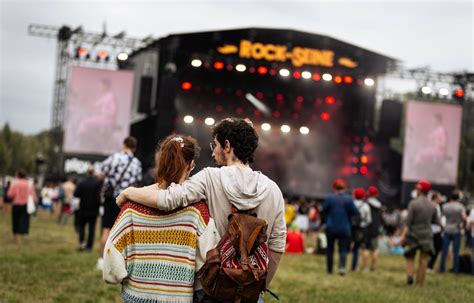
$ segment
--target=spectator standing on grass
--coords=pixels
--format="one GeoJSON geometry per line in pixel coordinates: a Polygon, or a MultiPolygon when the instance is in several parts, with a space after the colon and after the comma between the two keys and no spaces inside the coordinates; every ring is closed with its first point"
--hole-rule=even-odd
{"type": "Polygon", "coordinates": [[[58,224],[66,224],[69,216],[71,214],[71,210],[72,200],[74,197],[74,193],[76,186],[72,177],[68,177],[66,182],[64,182],[61,186],[63,193],[63,198],[61,202],[61,207],[60,214],[58,218],[58,224]]]}
{"type": "Polygon", "coordinates": [[[29,234],[30,216],[27,211],[27,207],[28,199],[31,198],[36,202],[37,199],[34,188],[28,181],[26,178],[26,173],[22,170],[17,171],[17,178],[13,182],[10,187],[7,194],[12,201],[12,229],[16,245],[20,247],[22,240],[22,236],[29,234]]]}
{"type": "Polygon", "coordinates": [[[407,284],[411,286],[414,282],[415,262],[416,251],[420,251],[418,268],[416,276],[416,284],[421,287],[424,283],[429,256],[434,252],[432,237],[431,224],[439,224],[439,219],[437,215],[436,205],[427,198],[427,196],[431,189],[431,183],[425,180],[420,180],[416,186],[416,198],[409,202],[406,223],[401,235],[401,241],[405,246],[405,256],[407,263],[406,271],[407,273],[407,284]]]}
{"type": "Polygon", "coordinates": [[[77,217],[77,227],[79,235],[79,251],[91,251],[93,247],[95,235],[95,229],[97,217],[99,213],[101,188],[102,184],[94,174],[94,167],[88,167],[86,178],[80,182],[73,193],[75,197],[79,198],[79,208],[76,213],[77,217]],[[85,241],[86,237],[85,238],[86,225],[88,228],[87,242],[85,241]]]}
{"type": "MultiPolygon", "coordinates": [[[[442,230],[441,225],[436,224],[432,224],[431,227],[433,235],[433,243],[434,251],[430,258],[428,265],[428,273],[433,273],[435,263],[438,256],[441,251],[442,247],[442,230]]],[[[441,194],[437,191],[433,191],[431,196],[431,200],[436,204],[437,214],[439,220],[441,223],[441,209],[440,207],[442,200],[441,194]]]]}
{"type": "Polygon", "coordinates": [[[332,187],[334,192],[329,194],[323,205],[323,214],[326,219],[326,228],[327,244],[326,257],[327,273],[332,275],[333,269],[333,258],[335,241],[338,241],[339,253],[339,258],[338,271],[340,275],[345,275],[346,258],[349,248],[351,233],[351,221],[352,217],[358,215],[357,209],[350,195],[346,194],[347,184],[344,179],[336,179],[333,183],[332,187]]]}
{"type": "Polygon", "coordinates": [[[40,194],[41,194],[41,207],[44,212],[48,215],[52,214],[53,208],[53,204],[54,190],[52,182],[47,182],[45,187],[43,187],[40,194]]]}
{"type": "MultiPolygon", "coordinates": [[[[189,206],[168,212],[160,211],[155,208],[147,207],[131,201],[125,203],[107,241],[104,257],[104,267],[103,276],[104,280],[110,283],[122,283],[122,297],[125,302],[193,302],[193,291],[197,291],[202,288],[196,274],[205,262],[207,252],[215,247],[219,240],[215,222],[210,216],[205,200],[201,200],[189,206]]],[[[194,168],[200,149],[196,140],[190,136],[176,135],[170,135],[160,144],[160,148],[156,156],[156,183],[148,187],[159,189],[165,189],[174,184],[181,184],[188,178],[190,173],[194,168]]]]}
{"type": "Polygon", "coordinates": [[[461,232],[463,225],[467,218],[464,206],[459,202],[460,198],[460,194],[458,191],[454,191],[451,195],[449,202],[443,205],[442,211],[442,215],[445,219],[444,233],[443,237],[441,258],[440,263],[440,274],[445,272],[446,261],[450,244],[452,243],[453,253],[454,273],[459,273],[459,253],[461,237],[461,232]]]}
{"type": "Polygon", "coordinates": [[[103,190],[103,211],[102,218],[101,241],[98,260],[96,265],[97,269],[102,270],[103,266],[103,253],[106,242],[111,229],[121,209],[115,203],[115,199],[125,188],[139,184],[142,179],[142,168],[140,160],[134,156],[137,146],[137,141],[135,137],[130,136],[124,139],[123,146],[121,151],[113,154],[101,163],[101,177],[104,181],[103,190]]]}
{"type": "Polygon", "coordinates": [[[357,218],[357,220],[353,220],[352,233],[352,261],[351,270],[354,271],[358,268],[357,267],[359,256],[359,251],[361,247],[364,247],[364,245],[368,240],[368,226],[372,221],[370,209],[369,205],[365,201],[365,190],[362,188],[355,188],[353,192],[354,203],[359,213],[359,216],[353,216],[353,218],[357,218]]]}
{"type": "Polygon", "coordinates": [[[368,198],[367,203],[369,207],[371,215],[371,221],[367,228],[367,235],[365,243],[363,244],[362,259],[362,271],[366,270],[369,264],[369,257],[370,259],[370,270],[375,271],[379,253],[378,250],[378,239],[380,235],[382,224],[382,203],[378,199],[379,192],[376,186],[370,186],[367,191],[368,198]]]}
{"type": "Polygon", "coordinates": [[[472,206],[468,220],[468,226],[470,231],[471,237],[471,274],[474,275],[474,206],[472,206]]]}

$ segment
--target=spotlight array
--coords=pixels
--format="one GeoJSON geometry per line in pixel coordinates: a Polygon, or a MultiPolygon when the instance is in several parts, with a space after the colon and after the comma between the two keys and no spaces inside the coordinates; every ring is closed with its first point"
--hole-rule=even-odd
{"type": "Polygon", "coordinates": [[[244,64],[240,63],[234,66],[230,64],[226,65],[223,61],[207,62],[203,63],[200,59],[193,59],[190,65],[196,68],[202,67],[207,68],[212,68],[219,71],[224,70],[231,71],[235,68],[237,72],[247,72],[251,74],[268,75],[273,76],[278,75],[285,78],[292,75],[294,79],[299,79],[319,81],[322,79],[327,82],[332,81],[337,84],[342,84],[363,83],[367,86],[372,86],[376,83],[372,78],[365,78],[364,81],[354,82],[354,77],[347,75],[333,75],[329,73],[323,73],[322,75],[316,72],[312,72],[307,70],[302,71],[296,70],[291,71],[287,68],[275,69],[264,66],[247,66],[244,64]]]}

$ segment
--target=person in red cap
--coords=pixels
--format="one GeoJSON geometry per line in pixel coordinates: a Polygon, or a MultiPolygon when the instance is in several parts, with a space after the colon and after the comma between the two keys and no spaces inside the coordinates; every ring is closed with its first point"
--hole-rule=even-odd
{"type": "Polygon", "coordinates": [[[424,283],[429,256],[434,252],[432,237],[433,239],[431,224],[440,224],[437,212],[436,205],[427,198],[427,195],[431,189],[431,184],[425,180],[420,180],[416,186],[416,191],[417,197],[408,203],[408,213],[405,226],[402,232],[401,241],[405,246],[405,257],[407,261],[407,265],[406,269],[407,275],[407,284],[411,285],[414,281],[415,261],[416,252],[419,250],[420,252],[418,268],[416,276],[416,284],[422,286],[424,283]]]}
{"type": "Polygon", "coordinates": [[[357,269],[358,260],[360,247],[367,241],[367,228],[372,220],[371,215],[370,208],[366,202],[364,201],[366,196],[364,188],[355,188],[353,192],[354,203],[357,209],[358,209],[359,215],[353,217],[352,224],[353,222],[352,231],[352,259],[351,270],[354,271],[357,269]]]}
{"type": "Polygon", "coordinates": [[[347,188],[347,183],[341,179],[336,179],[333,183],[333,191],[335,192],[329,194],[323,204],[323,213],[326,219],[326,226],[325,230],[328,244],[327,243],[326,258],[327,271],[330,275],[333,270],[333,256],[335,241],[338,240],[339,254],[339,275],[345,275],[346,256],[349,248],[351,233],[351,218],[359,213],[356,208],[350,195],[345,192],[347,188]]]}
{"type": "Polygon", "coordinates": [[[376,186],[370,186],[367,191],[368,196],[367,203],[370,209],[371,217],[371,222],[367,228],[367,241],[363,244],[362,259],[362,271],[366,270],[369,263],[369,256],[370,258],[370,270],[375,271],[376,264],[378,259],[378,238],[380,234],[380,229],[382,225],[382,210],[381,212],[382,203],[377,199],[379,192],[376,186]]]}

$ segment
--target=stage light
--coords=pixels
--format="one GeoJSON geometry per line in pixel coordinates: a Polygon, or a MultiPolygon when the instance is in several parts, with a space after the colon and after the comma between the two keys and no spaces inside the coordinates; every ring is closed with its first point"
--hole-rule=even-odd
{"type": "Polygon", "coordinates": [[[117,55],[117,59],[121,61],[126,61],[128,58],[128,54],[124,52],[122,52],[117,55]]]}
{"type": "Polygon", "coordinates": [[[99,57],[100,59],[104,59],[108,57],[108,52],[104,50],[100,50],[99,52],[98,50],[97,57],[99,57]]]}
{"type": "Polygon", "coordinates": [[[194,67],[200,67],[202,65],[202,61],[198,59],[195,59],[191,61],[191,65],[194,67]]]}
{"type": "Polygon", "coordinates": [[[303,71],[301,74],[301,76],[305,79],[311,79],[312,74],[311,73],[307,71],[303,71]]]}
{"type": "Polygon", "coordinates": [[[218,61],[214,63],[214,68],[218,70],[222,70],[224,67],[224,63],[219,61],[218,61]]]}
{"type": "Polygon", "coordinates": [[[259,74],[263,74],[262,75],[267,73],[268,71],[269,70],[265,67],[263,66],[259,66],[261,67],[258,67],[257,71],[259,74]]]}
{"type": "Polygon", "coordinates": [[[320,116],[322,120],[328,121],[330,118],[330,114],[327,112],[322,112],[320,116]]]}
{"type": "Polygon", "coordinates": [[[331,81],[332,79],[332,75],[327,73],[325,73],[322,75],[322,79],[326,81],[331,81]]]}
{"type": "Polygon", "coordinates": [[[465,95],[465,93],[463,89],[456,89],[454,93],[454,97],[457,99],[463,99],[465,95]]]}
{"type": "Polygon", "coordinates": [[[279,73],[280,75],[280,76],[284,77],[288,77],[290,74],[289,70],[287,69],[280,69],[279,73]]]}
{"type": "Polygon", "coordinates": [[[299,103],[302,103],[304,99],[303,96],[297,96],[296,100],[298,104],[299,103]]]}
{"type": "Polygon", "coordinates": [[[334,81],[336,84],[340,84],[342,81],[342,77],[340,76],[336,76],[335,78],[334,76],[334,81]]]}
{"type": "Polygon", "coordinates": [[[249,73],[255,73],[256,70],[255,67],[250,67],[249,69],[249,73]]]}
{"type": "Polygon", "coordinates": [[[238,64],[236,67],[236,70],[239,72],[244,72],[246,70],[246,66],[242,64],[238,64]]]}
{"type": "Polygon", "coordinates": [[[226,66],[226,70],[231,71],[232,71],[233,67],[231,64],[229,64],[226,66]]]}
{"type": "Polygon", "coordinates": [[[281,126],[281,131],[284,133],[289,133],[291,130],[290,126],[284,124],[284,125],[281,126]]]}
{"type": "Polygon", "coordinates": [[[317,81],[321,80],[321,76],[317,73],[315,73],[314,75],[313,73],[312,79],[315,81],[317,81]]]}
{"type": "Polygon", "coordinates": [[[183,82],[181,86],[183,90],[189,90],[193,87],[192,86],[191,82],[183,82]]]}
{"type": "Polygon", "coordinates": [[[274,118],[280,118],[281,114],[279,111],[274,111],[273,114],[274,118]]]}
{"type": "Polygon", "coordinates": [[[305,135],[309,134],[309,128],[305,126],[301,126],[299,130],[301,134],[305,135]]]}
{"type": "Polygon", "coordinates": [[[364,80],[364,84],[367,86],[372,86],[376,83],[375,82],[372,78],[367,78],[364,80]]]}
{"type": "Polygon", "coordinates": [[[358,172],[358,168],[357,167],[353,167],[352,169],[352,173],[355,174],[359,173],[358,172]]]}
{"type": "Polygon", "coordinates": [[[330,96],[329,96],[325,98],[325,102],[328,104],[334,104],[335,102],[335,101],[334,97],[330,96]]]}
{"type": "Polygon", "coordinates": [[[79,46],[76,50],[75,58],[78,59],[83,58],[89,55],[87,54],[89,53],[87,48],[80,47],[79,46]]]}
{"type": "Polygon", "coordinates": [[[368,162],[368,157],[366,155],[362,155],[360,158],[360,162],[363,164],[367,164],[368,162]]]}
{"type": "Polygon", "coordinates": [[[427,95],[431,94],[432,90],[431,87],[427,86],[423,86],[425,87],[422,87],[421,91],[422,93],[427,95]]]}
{"type": "Polygon", "coordinates": [[[350,76],[344,76],[344,82],[348,84],[353,83],[353,78],[350,76]]]}
{"type": "Polygon", "coordinates": [[[449,94],[449,90],[446,88],[440,88],[439,90],[439,94],[442,96],[448,96],[449,94]]]}
{"type": "Polygon", "coordinates": [[[301,73],[297,71],[296,70],[293,74],[293,76],[295,79],[299,79],[301,77],[301,73]]]}
{"type": "Polygon", "coordinates": [[[257,91],[256,96],[258,99],[263,99],[264,97],[264,96],[263,92],[258,92],[257,91]]]}
{"type": "Polygon", "coordinates": [[[361,166],[360,169],[360,173],[364,175],[368,173],[368,168],[365,166],[361,166]]]}
{"type": "Polygon", "coordinates": [[[188,124],[192,123],[194,120],[193,116],[189,115],[186,115],[183,120],[184,120],[185,123],[188,124]]]}
{"type": "Polygon", "coordinates": [[[263,123],[261,126],[262,130],[267,131],[271,130],[271,125],[268,123],[263,123]]]}
{"type": "Polygon", "coordinates": [[[215,121],[213,118],[209,117],[205,119],[205,124],[209,126],[210,126],[214,125],[215,121]]]}

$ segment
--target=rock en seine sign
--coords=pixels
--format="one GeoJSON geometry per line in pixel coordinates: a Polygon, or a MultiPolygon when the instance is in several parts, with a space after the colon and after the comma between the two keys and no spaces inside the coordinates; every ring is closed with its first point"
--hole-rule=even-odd
{"type": "MultiPolygon", "coordinates": [[[[334,63],[335,55],[333,51],[301,47],[294,47],[290,51],[286,45],[266,44],[258,42],[252,42],[248,40],[241,40],[239,46],[227,44],[217,48],[218,52],[225,55],[234,54],[238,53],[240,58],[271,61],[282,62],[290,61],[296,67],[300,67],[304,65],[310,65],[328,67],[333,67],[334,63]]],[[[341,57],[337,61],[338,65],[350,68],[354,68],[358,66],[358,63],[349,58],[341,57]]]]}

